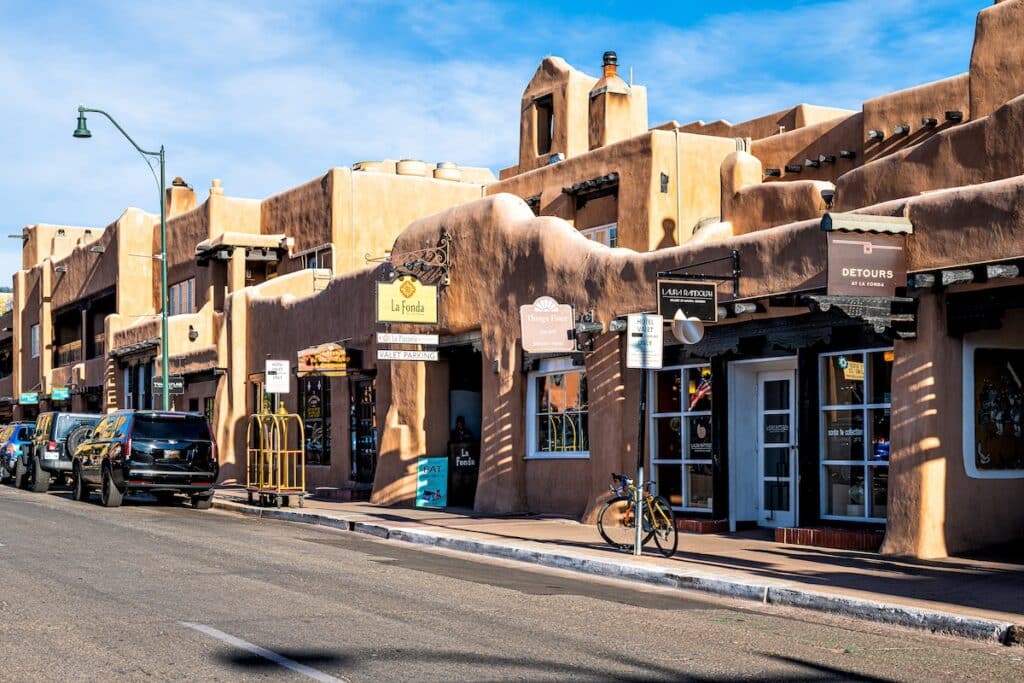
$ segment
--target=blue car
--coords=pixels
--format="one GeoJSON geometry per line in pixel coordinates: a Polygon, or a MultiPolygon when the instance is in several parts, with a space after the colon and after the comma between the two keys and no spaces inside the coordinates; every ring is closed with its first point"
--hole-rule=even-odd
{"type": "Polygon", "coordinates": [[[34,431],[34,423],[12,423],[0,429],[0,479],[5,482],[9,481],[19,474],[24,477],[26,459],[31,448],[34,431]]]}

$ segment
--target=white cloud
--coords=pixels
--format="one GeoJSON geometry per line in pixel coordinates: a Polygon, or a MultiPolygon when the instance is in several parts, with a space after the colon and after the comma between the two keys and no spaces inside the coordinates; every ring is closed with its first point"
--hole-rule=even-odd
{"type": "MultiPolygon", "coordinates": [[[[854,108],[871,96],[966,70],[974,13],[988,3],[974,3],[849,0],[713,15],[689,28],[677,28],[662,7],[645,19],[639,9],[624,19],[590,16],[567,22],[561,7],[458,0],[426,3],[378,2],[373,0],[219,3],[179,0],[173,6],[114,2],[95,5],[83,16],[75,3],[36,11],[25,5],[0,25],[0,126],[9,131],[0,181],[6,191],[3,218],[10,233],[33,221],[107,225],[129,204],[156,211],[156,189],[142,162],[105,120],[91,115],[92,141],[71,139],[78,103],[110,110],[142,146],[167,146],[169,178],[181,174],[202,193],[213,177],[222,178],[228,194],[261,198],[308,180],[331,167],[365,159],[413,157],[500,168],[513,162],[518,148],[518,111],[521,92],[543,55],[558,53],[588,72],[597,73],[602,50],[619,49],[625,67],[636,66],[637,82],[649,86],[651,121],[727,118],[738,121],[805,101],[854,108]]],[[[0,275],[2,279],[21,262],[14,239],[0,242],[0,275]]]]}

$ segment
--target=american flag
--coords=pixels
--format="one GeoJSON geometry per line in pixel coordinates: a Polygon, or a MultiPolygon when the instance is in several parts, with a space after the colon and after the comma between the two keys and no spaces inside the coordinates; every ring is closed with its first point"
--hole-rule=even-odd
{"type": "Polygon", "coordinates": [[[689,405],[689,410],[693,411],[699,402],[706,397],[710,397],[712,388],[711,381],[711,377],[708,373],[707,375],[703,375],[700,382],[696,388],[689,405]]]}

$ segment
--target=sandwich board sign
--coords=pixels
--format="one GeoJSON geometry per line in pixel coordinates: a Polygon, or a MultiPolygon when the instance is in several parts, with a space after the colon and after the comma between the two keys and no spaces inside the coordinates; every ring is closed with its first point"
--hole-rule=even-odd
{"type": "Polygon", "coordinates": [[[437,508],[443,508],[447,507],[448,481],[448,457],[419,457],[417,464],[417,484],[416,507],[437,508]]]}

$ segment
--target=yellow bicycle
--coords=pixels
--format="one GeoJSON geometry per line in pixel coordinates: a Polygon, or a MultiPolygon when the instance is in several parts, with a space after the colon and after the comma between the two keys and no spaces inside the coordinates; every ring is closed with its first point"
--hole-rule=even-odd
{"type": "MultiPolygon", "coordinates": [[[[632,479],[623,474],[612,473],[613,484],[610,488],[614,495],[602,508],[599,514],[597,525],[602,538],[611,546],[623,550],[632,550],[635,544],[636,524],[636,500],[638,491],[632,479]]],[[[649,487],[653,486],[655,482],[645,482],[644,487],[642,538],[641,545],[645,545],[653,538],[658,549],[664,557],[670,557],[675,553],[678,543],[678,532],[671,506],[664,497],[651,495],[649,487]]]]}

